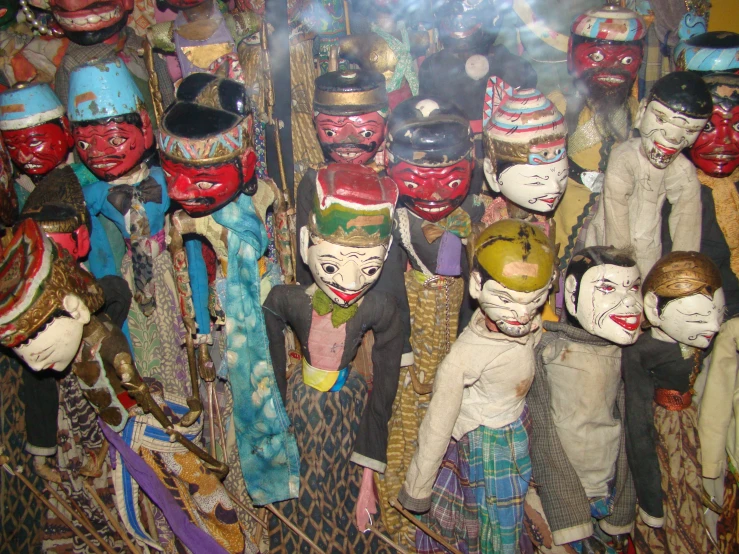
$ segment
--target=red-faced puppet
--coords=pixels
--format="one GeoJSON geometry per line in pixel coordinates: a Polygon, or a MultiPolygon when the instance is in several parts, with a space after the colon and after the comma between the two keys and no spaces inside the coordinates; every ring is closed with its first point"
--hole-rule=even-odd
{"type": "Polygon", "coordinates": [[[713,112],[705,127],[690,150],[690,156],[695,165],[707,174],[716,177],[729,177],[739,166],[739,75],[728,73],[719,73],[703,77],[711,92],[713,103],[713,112]]]}
{"type": "Polygon", "coordinates": [[[616,106],[625,101],[637,77],[643,57],[643,40],[646,33],[646,26],[636,12],[613,5],[607,5],[600,8],[586,11],[575,19],[572,26],[568,54],[568,70],[582,86],[586,95],[595,102],[616,106]]]}
{"type": "Polygon", "coordinates": [[[19,85],[0,94],[0,127],[10,158],[20,171],[28,175],[33,179],[37,179],[47,174],[58,166],[66,162],[73,144],[73,140],[64,107],[46,83],[34,85],[19,85]]]}
{"type": "Polygon", "coordinates": [[[375,72],[358,70],[330,72],[318,77],[315,82],[314,111],[314,121],[320,143],[327,161],[343,163],[366,164],[372,160],[384,141],[388,103],[384,76],[375,72]]]}
{"type": "Polygon", "coordinates": [[[459,110],[447,103],[422,96],[417,96],[404,101],[395,108],[388,121],[387,144],[388,175],[397,183],[400,194],[400,202],[412,212],[427,221],[436,222],[446,217],[462,204],[469,192],[471,175],[474,164],[472,157],[473,137],[467,120],[459,110]]]}
{"type": "Polygon", "coordinates": [[[55,19],[67,37],[74,42],[84,45],[90,45],[102,42],[116,35],[125,25],[134,6],[134,0],[49,0],[49,7],[55,19]]]}
{"type": "Polygon", "coordinates": [[[179,203],[186,212],[193,216],[206,215],[223,207],[242,192],[250,196],[256,192],[257,182],[255,172],[256,159],[251,136],[252,118],[244,87],[236,81],[221,79],[209,74],[194,73],[183,80],[177,92],[178,101],[168,109],[163,118],[159,136],[162,169],[164,170],[170,197],[179,203]]]}

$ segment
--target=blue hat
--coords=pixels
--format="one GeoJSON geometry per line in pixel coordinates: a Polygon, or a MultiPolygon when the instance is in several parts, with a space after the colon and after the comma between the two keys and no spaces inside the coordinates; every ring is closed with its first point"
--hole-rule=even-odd
{"type": "Polygon", "coordinates": [[[110,118],[132,113],[137,113],[144,104],[144,99],[131,74],[123,62],[118,57],[105,60],[99,60],[81,65],[75,68],[70,75],[68,102],[68,114],[70,121],[75,122],[91,121],[110,118]]]}
{"type": "Polygon", "coordinates": [[[23,129],[41,124],[58,118],[64,115],[65,111],[63,106],[50,87],[46,84],[34,84],[10,89],[0,94],[0,131],[23,129]]]}

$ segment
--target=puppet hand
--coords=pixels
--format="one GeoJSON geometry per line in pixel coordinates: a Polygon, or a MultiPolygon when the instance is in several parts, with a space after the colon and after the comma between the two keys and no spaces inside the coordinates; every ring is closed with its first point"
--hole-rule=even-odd
{"type": "Polygon", "coordinates": [[[620,534],[612,536],[612,545],[615,550],[619,553],[626,553],[628,546],[628,534],[620,534]]]}
{"type": "Polygon", "coordinates": [[[368,468],[364,468],[362,480],[356,506],[356,523],[359,530],[363,531],[369,528],[370,524],[370,514],[377,514],[377,499],[374,487],[373,475],[374,471],[368,468]]]}
{"type": "Polygon", "coordinates": [[[599,540],[596,536],[592,535],[582,540],[582,554],[604,554],[607,552],[607,548],[605,544],[599,540]]]}

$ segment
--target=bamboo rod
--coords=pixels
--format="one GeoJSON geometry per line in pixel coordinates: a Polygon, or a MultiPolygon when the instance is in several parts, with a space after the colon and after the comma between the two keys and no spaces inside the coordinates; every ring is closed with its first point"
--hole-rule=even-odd
{"type": "Polygon", "coordinates": [[[320,549],[312,540],[308,538],[306,534],[291,522],[280,512],[271,504],[266,506],[267,511],[268,510],[277,517],[295,533],[311,546],[314,550],[320,554],[323,554],[323,550],[320,549]]]}
{"type": "Polygon", "coordinates": [[[389,504],[403,515],[407,519],[419,529],[428,535],[440,544],[446,549],[453,554],[462,554],[459,550],[452,546],[439,534],[431,529],[421,521],[417,520],[414,516],[395,500],[390,500],[389,504]]]}
{"type": "Polygon", "coordinates": [[[229,497],[233,502],[243,510],[261,526],[266,530],[268,529],[268,525],[264,521],[258,517],[257,513],[252,509],[248,507],[237,499],[230,491],[226,490],[229,497]]]}
{"type": "Polygon", "coordinates": [[[402,554],[409,554],[408,551],[401,547],[396,543],[394,542],[384,534],[379,531],[371,526],[367,530],[372,533],[380,539],[386,543],[398,552],[402,554]]]}
{"type": "Polygon", "coordinates": [[[133,543],[129,537],[127,532],[121,527],[119,523],[107,507],[102,501],[93,486],[86,481],[83,481],[83,486],[88,492],[99,506],[110,523],[113,527],[120,535],[127,547],[135,554],[142,554],[140,549],[133,543]]]}

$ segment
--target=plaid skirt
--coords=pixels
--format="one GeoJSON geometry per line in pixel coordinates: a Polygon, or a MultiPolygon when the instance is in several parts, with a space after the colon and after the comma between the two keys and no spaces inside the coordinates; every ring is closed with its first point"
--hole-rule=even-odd
{"type": "MultiPolygon", "coordinates": [[[[496,429],[481,426],[467,434],[458,441],[451,440],[432,491],[432,508],[425,517],[426,522],[465,554],[514,554],[520,551],[519,543],[523,528],[524,502],[531,475],[529,448],[530,418],[526,407],[518,420],[509,425],[496,429]]],[[[416,536],[416,546],[419,554],[447,552],[441,545],[419,530],[416,536]]]]}

